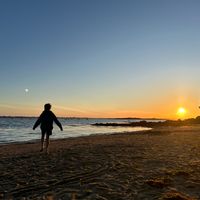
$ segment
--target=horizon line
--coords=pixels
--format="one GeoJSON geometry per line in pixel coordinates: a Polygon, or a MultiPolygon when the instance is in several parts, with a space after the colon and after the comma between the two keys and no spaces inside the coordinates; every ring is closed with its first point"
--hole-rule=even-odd
{"type": "MultiPolygon", "coordinates": [[[[164,118],[149,117],[145,118],[146,117],[81,117],[71,116],[73,117],[67,116],[59,116],[56,118],[70,118],[85,119],[147,119],[151,120],[149,119],[160,120],[168,120],[164,118]]],[[[38,118],[38,116],[27,116],[19,115],[13,116],[15,115],[11,116],[13,115],[0,115],[0,118],[38,118]]]]}

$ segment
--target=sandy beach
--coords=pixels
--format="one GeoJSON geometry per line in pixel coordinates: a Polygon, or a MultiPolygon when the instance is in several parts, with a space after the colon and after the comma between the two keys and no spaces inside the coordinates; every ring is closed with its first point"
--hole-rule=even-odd
{"type": "Polygon", "coordinates": [[[98,136],[93,136],[51,141],[49,156],[39,152],[40,144],[38,143],[3,145],[0,146],[0,199],[74,199],[122,200],[143,200],[166,199],[189,200],[200,199],[200,126],[186,126],[182,127],[169,127],[157,128],[149,131],[98,136]]]}

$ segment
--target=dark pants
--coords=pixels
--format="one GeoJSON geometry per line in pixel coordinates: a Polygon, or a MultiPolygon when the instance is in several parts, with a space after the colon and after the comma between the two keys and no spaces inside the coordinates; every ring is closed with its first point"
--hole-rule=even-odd
{"type": "Polygon", "coordinates": [[[48,136],[52,135],[52,130],[41,129],[42,136],[44,139],[45,135],[48,136]]]}

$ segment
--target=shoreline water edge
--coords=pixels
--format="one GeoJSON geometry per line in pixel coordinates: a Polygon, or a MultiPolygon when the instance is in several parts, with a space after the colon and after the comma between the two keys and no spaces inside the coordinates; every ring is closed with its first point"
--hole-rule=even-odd
{"type": "MultiPolygon", "coordinates": [[[[109,134],[127,132],[132,132],[136,131],[149,130],[149,128],[140,126],[136,127],[126,127],[120,126],[100,127],[92,125],[98,123],[102,123],[127,124],[135,121],[135,122],[140,120],[138,119],[103,119],[73,118],[59,118],[59,119],[63,126],[63,132],[61,133],[56,126],[54,126],[53,135],[50,137],[53,139],[59,139],[85,136],[103,134],[109,134]]],[[[36,119],[37,118],[17,117],[0,117],[0,144],[22,142],[31,142],[40,139],[40,128],[38,128],[33,132],[32,127],[36,119]]]]}

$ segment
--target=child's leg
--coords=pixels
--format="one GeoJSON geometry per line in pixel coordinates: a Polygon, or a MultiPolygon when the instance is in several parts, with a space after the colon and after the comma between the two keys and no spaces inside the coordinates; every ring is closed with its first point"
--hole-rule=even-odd
{"type": "Polygon", "coordinates": [[[49,135],[47,133],[46,136],[46,153],[50,152],[49,151],[49,143],[50,143],[49,139],[49,135]]]}
{"type": "Polygon", "coordinates": [[[46,138],[46,152],[49,153],[49,148],[50,140],[50,136],[52,133],[51,129],[50,131],[47,131],[46,138]]]}
{"type": "Polygon", "coordinates": [[[43,129],[41,132],[41,150],[39,151],[43,151],[44,147],[44,143],[45,131],[43,129]]]}

